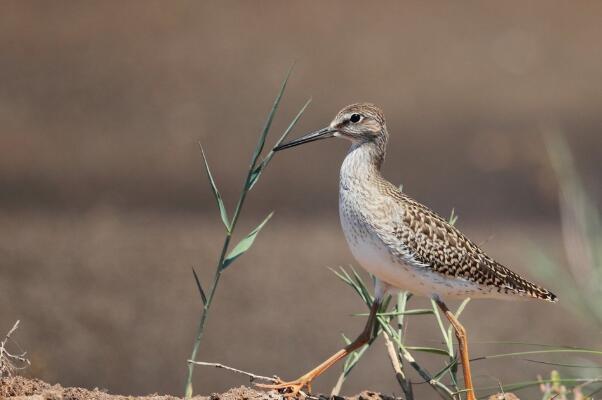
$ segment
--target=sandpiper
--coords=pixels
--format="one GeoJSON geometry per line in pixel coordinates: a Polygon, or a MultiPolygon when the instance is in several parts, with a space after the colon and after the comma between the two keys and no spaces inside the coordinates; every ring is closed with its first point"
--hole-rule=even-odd
{"type": "Polygon", "coordinates": [[[383,112],[373,104],[363,103],[350,105],[342,109],[327,127],[275,148],[277,151],[318,140],[334,137],[348,139],[352,144],[340,170],[339,213],[342,227],[351,252],[361,266],[376,278],[375,297],[365,328],[353,342],[298,379],[273,385],[259,386],[276,389],[290,389],[291,394],[296,395],[314,379],[345,356],[367,343],[374,331],[375,315],[386,292],[397,288],[434,299],[455,330],[460,352],[467,400],[475,399],[469,363],[466,331],[443,302],[443,298],[489,298],[510,299],[522,297],[556,302],[556,296],[549,291],[525,279],[494,260],[456,228],[427,207],[412,199],[383,177],[380,172],[385,156],[388,133],[383,112]]]}

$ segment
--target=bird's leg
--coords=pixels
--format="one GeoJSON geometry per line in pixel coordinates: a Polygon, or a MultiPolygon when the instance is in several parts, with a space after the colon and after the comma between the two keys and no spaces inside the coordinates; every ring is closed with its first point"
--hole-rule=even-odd
{"type": "Polygon", "coordinates": [[[451,324],[453,326],[458,343],[463,372],[466,394],[467,400],[476,400],[474,390],[469,362],[468,346],[466,330],[460,323],[455,316],[443,302],[438,297],[434,297],[434,300],[451,324]]]}
{"type": "Polygon", "coordinates": [[[320,375],[340,360],[367,343],[372,337],[374,330],[374,326],[376,319],[376,315],[381,303],[378,297],[373,302],[367,322],[362,332],[354,341],[337,352],[316,367],[297,379],[289,382],[283,382],[275,384],[257,384],[258,387],[269,389],[289,389],[288,396],[297,396],[302,388],[307,387],[311,392],[311,382],[320,375]]]}

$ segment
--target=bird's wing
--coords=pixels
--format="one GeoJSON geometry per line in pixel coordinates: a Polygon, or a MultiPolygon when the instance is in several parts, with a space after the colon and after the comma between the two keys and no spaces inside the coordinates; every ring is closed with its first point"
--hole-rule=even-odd
{"type": "Polygon", "coordinates": [[[552,301],[556,301],[556,296],[547,290],[530,282],[494,260],[446,220],[427,207],[404,194],[392,184],[383,179],[378,186],[383,195],[378,197],[389,203],[382,210],[389,210],[389,215],[376,220],[375,231],[382,241],[407,263],[427,268],[446,276],[462,278],[483,286],[492,287],[503,293],[512,293],[552,301]]]}

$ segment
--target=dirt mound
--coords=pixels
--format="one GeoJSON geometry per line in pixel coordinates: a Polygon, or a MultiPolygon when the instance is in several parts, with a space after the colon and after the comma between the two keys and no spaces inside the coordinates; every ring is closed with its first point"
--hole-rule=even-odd
{"type": "MultiPolygon", "coordinates": [[[[36,400],[119,400],[123,399],[156,400],[177,400],[177,397],[156,394],[137,397],[117,395],[113,395],[99,389],[90,390],[74,387],[65,388],[58,384],[53,385],[37,379],[30,379],[17,376],[0,379],[0,399],[10,398],[23,400],[27,399],[36,400]]],[[[208,397],[195,396],[194,400],[208,400],[208,397]]]]}
{"type": "MultiPolygon", "coordinates": [[[[89,390],[81,388],[65,388],[57,384],[53,385],[40,380],[15,376],[0,379],[0,399],[23,400],[181,400],[182,398],[166,395],[129,396],[109,394],[99,389],[89,390]]],[[[215,393],[208,396],[194,396],[192,400],[279,400],[285,397],[274,391],[266,392],[243,386],[237,388],[233,388],[222,394],[215,393]]],[[[321,395],[312,398],[320,400],[395,400],[397,398],[369,391],[365,391],[355,396],[349,397],[342,397],[336,396],[332,397],[321,395]]],[[[519,400],[511,393],[492,395],[489,400],[519,400]]]]}
{"type": "MultiPolygon", "coordinates": [[[[57,384],[53,385],[40,380],[14,376],[0,379],[0,399],[10,398],[16,400],[115,400],[178,400],[182,398],[166,395],[160,395],[156,394],[136,397],[132,396],[114,395],[99,389],[90,390],[81,388],[65,388],[57,384]]],[[[194,396],[193,400],[274,400],[283,399],[282,395],[274,391],[265,392],[242,386],[237,388],[233,388],[222,394],[212,394],[208,396],[194,396]]],[[[346,400],[394,400],[394,397],[379,394],[374,392],[365,391],[355,396],[349,397],[335,397],[335,399],[346,400]]],[[[317,398],[326,400],[331,397],[321,395],[317,398]]]]}

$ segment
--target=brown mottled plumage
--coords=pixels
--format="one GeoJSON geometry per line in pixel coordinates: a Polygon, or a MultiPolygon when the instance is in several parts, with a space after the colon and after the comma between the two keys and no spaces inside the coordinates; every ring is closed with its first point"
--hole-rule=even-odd
{"type": "Polygon", "coordinates": [[[494,260],[453,226],[440,216],[423,205],[398,191],[383,187],[382,190],[397,198],[406,210],[406,216],[401,224],[392,231],[395,237],[408,244],[417,260],[437,272],[449,276],[457,277],[469,280],[481,285],[494,288],[498,293],[523,295],[550,301],[556,301],[556,296],[547,290],[530,282],[494,260]]]}

